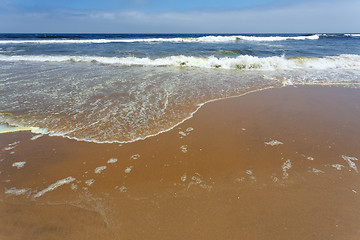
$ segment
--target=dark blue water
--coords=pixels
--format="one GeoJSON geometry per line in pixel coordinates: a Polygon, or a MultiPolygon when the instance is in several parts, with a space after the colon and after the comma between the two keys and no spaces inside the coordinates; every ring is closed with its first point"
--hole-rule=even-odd
{"type": "Polygon", "coordinates": [[[357,87],[360,83],[360,34],[156,34],[0,34],[0,124],[24,127],[34,127],[35,131],[89,141],[106,142],[117,142],[132,141],[154,135],[171,128],[191,115],[202,103],[212,100],[242,94],[249,91],[294,84],[339,84],[357,87]]]}
{"type": "Polygon", "coordinates": [[[239,55],[248,55],[261,57],[278,56],[284,55],[288,57],[302,56],[309,57],[313,57],[336,56],[342,54],[360,54],[360,37],[355,34],[351,36],[342,34],[321,34],[317,35],[320,38],[313,40],[297,40],[293,39],[278,41],[274,41],[266,40],[266,37],[282,37],[313,36],[316,35],[297,34],[258,34],[254,35],[224,34],[145,34],[0,34],[0,43],[1,54],[10,55],[64,55],[81,56],[85,55],[113,57],[127,57],[131,56],[155,58],[178,55],[193,56],[198,56],[235,57],[239,55]],[[265,41],[252,41],[238,40],[220,41],[215,38],[223,36],[252,36],[261,38],[265,38],[265,41]],[[73,43],[77,41],[81,42],[88,40],[114,40],[115,42],[105,43],[73,43]],[[195,40],[209,36],[213,36],[215,41],[199,42],[195,40]],[[194,39],[194,41],[186,42],[168,42],[165,40],[178,39],[194,39]],[[163,41],[145,41],[154,39],[166,39],[163,41]],[[138,39],[145,40],[141,42],[131,42],[138,39]],[[129,40],[129,42],[121,42],[121,40],[129,40]],[[27,43],[21,43],[24,41],[30,41],[27,43]],[[47,41],[54,42],[46,44],[47,41]]]}

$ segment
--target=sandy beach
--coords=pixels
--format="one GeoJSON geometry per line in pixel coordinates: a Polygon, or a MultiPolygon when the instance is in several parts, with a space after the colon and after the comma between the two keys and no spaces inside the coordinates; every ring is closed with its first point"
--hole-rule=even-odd
{"type": "Polygon", "coordinates": [[[358,163],[360,156],[360,89],[337,86],[289,86],[289,87],[269,89],[205,104],[193,117],[170,131],[144,140],[126,144],[101,144],[77,141],[59,137],[36,135],[29,132],[7,133],[0,135],[0,239],[140,239],[207,239],[246,239],[250,240],[273,239],[355,240],[359,237],[360,211],[360,187],[358,163]]]}

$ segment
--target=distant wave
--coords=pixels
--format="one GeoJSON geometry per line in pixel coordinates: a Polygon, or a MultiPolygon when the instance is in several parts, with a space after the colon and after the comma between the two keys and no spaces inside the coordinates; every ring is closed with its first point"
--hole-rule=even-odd
{"type": "Polygon", "coordinates": [[[344,34],[344,36],[351,37],[356,37],[356,38],[360,37],[360,34],[344,34]]]}
{"type": "Polygon", "coordinates": [[[246,55],[242,55],[235,58],[224,57],[220,58],[212,56],[211,57],[179,56],[174,56],[152,59],[148,58],[126,57],[109,57],[87,56],[57,56],[39,55],[35,56],[31,55],[20,55],[14,56],[0,55],[0,61],[13,62],[23,61],[40,62],[62,62],[85,63],[97,63],[113,65],[140,66],[164,66],[187,67],[210,68],[232,69],[249,70],[268,70],[272,71],[277,70],[315,69],[323,70],[324,69],[360,69],[360,55],[349,55],[332,56],[320,58],[308,57],[298,57],[290,58],[274,56],[272,57],[258,57],[246,55]]]}
{"type": "Polygon", "coordinates": [[[319,37],[324,38],[359,38],[360,36],[360,34],[320,34],[319,37]]]}
{"type": "Polygon", "coordinates": [[[184,38],[180,37],[174,38],[149,38],[127,39],[54,39],[32,40],[0,40],[0,44],[95,44],[118,43],[128,43],[143,42],[143,43],[150,42],[162,42],[185,43],[210,43],[223,42],[246,41],[273,41],[296,40],[314,40],[319,39],[319,35],[299,36],[266,36],[268,37],[256,36],[234,35],[232,36],[208,36],[193,38],[195,37],[184,38]]]}

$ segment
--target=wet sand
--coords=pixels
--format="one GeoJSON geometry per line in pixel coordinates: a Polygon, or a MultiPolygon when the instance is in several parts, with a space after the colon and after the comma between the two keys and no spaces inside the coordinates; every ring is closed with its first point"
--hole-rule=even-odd
{"type": "Polygon", "coordinates": [[[303,86],[266,90],[206,104],[192,118],[170,131],[148,139],[128,144],[101,144],[82,142],[56,137],[44,136],[31,140],[36,135],[29,133],[9,133],[0,135],[0,239],[215,239],[327,239],[357,239],[360,234],[360,184],[358,170],[358,160],[360,156],[360,89],[339,87],[303,86]]]}

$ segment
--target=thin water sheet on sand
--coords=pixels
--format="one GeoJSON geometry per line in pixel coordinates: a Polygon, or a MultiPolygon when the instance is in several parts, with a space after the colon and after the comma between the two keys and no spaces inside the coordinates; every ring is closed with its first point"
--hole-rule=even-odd
{"type": "Polygon", "coordinates": [[[339,87],[287,87],[279,89],[271,89],[236,98],[217,101],[205,105],[190,119],[170,131],[148,139],[127,144],[100,144],[76,141],[58,137],[43,136],[34,140],[32,133],[10,133],[0,135],[0,185],[3,190],[0,194],[0,239],[20,239],[25,236],[31,236],[35,239],[99,239],[99,232],[103,239],[313,239],[356,239],[359,235],[360,214],[356,209],[360,202],[358,196],[360,189],[358,169],[360,154],[359,89],[339,87]],[[12,164],[26,161],[24,167],[18,169],[12,164]],[[15,146],[12,150],[3,150],[15,146]]]}

